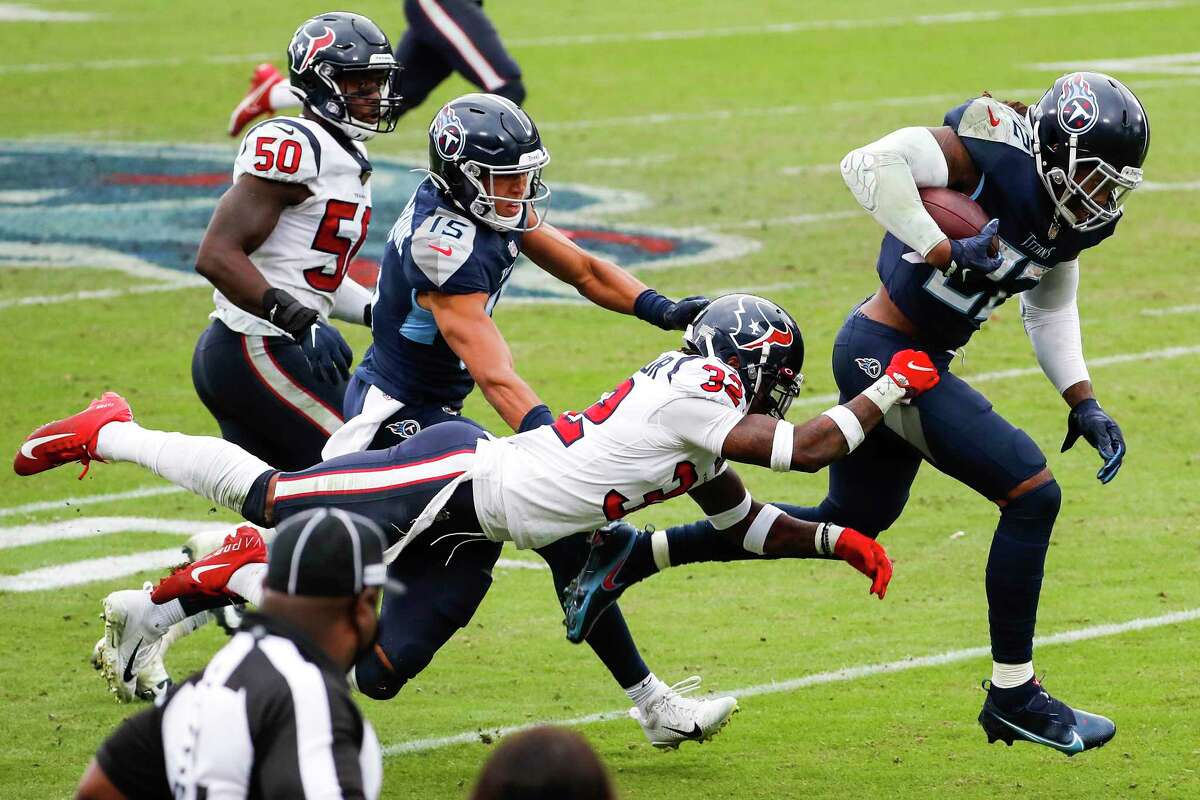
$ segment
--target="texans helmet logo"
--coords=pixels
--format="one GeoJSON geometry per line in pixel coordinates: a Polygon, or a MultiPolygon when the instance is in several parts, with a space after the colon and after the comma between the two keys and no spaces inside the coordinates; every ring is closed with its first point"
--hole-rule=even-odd
{"type": "Polygon", "coordinates": [[[455,161],[463,151],[466,143],[465,130],[455,111],[447,105],[442,109],[433,122],[430,131],[439,155],[447,161],[455,161]]]}
{"type": "Polygon", "coordinates": [[[299,62],[295,69],[299,73],[303,73],[316,55],[336,43],[336,35],[327,25],[321,34],[314,36],[307,31],[303,31],[308,40],[308,45],[301,56],[299,48],[293,53],[293,61],[299,56],[299,62]]]}
{"type": "Polygon", "coordinates": [[[1097,99],[1090,86],[1081,73],[1074,73],[1063,84],[1057,105],[1059,123],[1062,128],[1072,134],[1081,134],[1091,129],[1099,118],[1097,99]]]}
{"type": "Polygon", "coordinates": [[[788,346],[793,343],[794,336],[791,330],[781,330],[771,325],[767,316],[759,307],[759,303],[755,301],[753,311],[746,308],[744,300],[739,303],[739,307],[736,313],[740,323],[738,333],[746,332],[757,337],[748,343],[739,345],[742,349],[751,350],[762,349],[766,344],[788,346]],[[748,319],[742,315],[749,315],[748,319]]]}

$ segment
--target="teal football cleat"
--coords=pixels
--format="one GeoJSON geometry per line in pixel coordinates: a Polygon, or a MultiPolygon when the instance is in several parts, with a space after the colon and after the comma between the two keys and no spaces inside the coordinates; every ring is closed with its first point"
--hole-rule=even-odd
{"type": "Polygon", "coordinates": [[[639,531],[630,524],[618,521],[601,528],[593,534],[590,553],[581,572],[564,590],[562,600],[568,641],[578,644],[585,639],[600,616],[614,603],[631,582],[622,581],[620,573],[638,541],[639,531]]]}
{"type": "Polygon", "coordinates": [[[1025,704],[1013,709],[1002,708],[992,696],[997,691],[985,680],[983,685],[989,692],[978,719],[986,734],[990,744],[1000,739],[1010,746],[1018,739],[1049,747],[1070,756],[1091,749],[1101,747],[1115,736],[1116,725],[1107,718],[1070,707],[1049,695],[1035,678],[1033,683],[1036,690],[1025,704]]]}

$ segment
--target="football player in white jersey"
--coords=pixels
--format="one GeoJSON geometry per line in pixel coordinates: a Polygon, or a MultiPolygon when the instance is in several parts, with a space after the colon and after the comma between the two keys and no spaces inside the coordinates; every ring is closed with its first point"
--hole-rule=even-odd
{"type": "MultiPolygon", "coordinates": [[[[892,567],[881,545],[852,529],[805,522],[753,501],[727,461],[814,472],[854,449],[894,403],[906,401],[936,385],[939,375],[926,354],[908,349],[896,354],[881,378],[856,397],[797,427],[782,419],[801,382],[802,338],[793,318],[768,300],[748,295],[730,295],[713,302],[687,330],[684,350],[663,353],[582,413],[564,413],[553,425],[494,440],[478,427],[458,420],[432,426],[391,449],[343,455],[299,472],[281,472],[228,441],[141,429],[122,397],[110,392],[77,415],[40,427],[25,440],[13,464],[17,474],[32,475],[72,461],[134,462],[259,524],[273,525],[304,509],[321,506],[342,508],[366,515],[392,536],[388,557],[398,560],[444,535],[473,535],[535,548],[618,519],[644,506],[689,493],[729,541],[752,553],[788,557],[840,557],[872,579],[871,592],[884,596],[892,567]]],[[[159,583],[152,602],[124,617],[113,670],[132,682],[138,648],[153,645],[168,627],[188,616],[181,599],[198,596],[256,601],[265,568],[265,546],[228,546],[159,583]]],[[[657,746],[710,737],[737,707],[734,699],[694,700],[670,695],[643,698],[632,712],[657,746]]],[[[385,607],[372,664],[392,664],[399,654],[386,652],[386,627],[406,624],[404,619],[389,620],[385,607]]]]}
{"type": "Polygon", "coordinates": [[[288,48],[292,88],[305,104],[299,117],[278,117],[259,124],[245,135],[235,163],[232,187],[221,198],[198,251],[196,269],[215,286],[213,321],[198,342],[193,361],[193,379],[198,394],[220,424],[223,437],[268,461],[298,469],[317,463],[326,437],[338,427],[352,353],[329,317],[367,325],[371,293],[346,277],[348,267],[366,237],[371,217],[370,167],[364,142],[394,128],[399,109],[398,69],[387,38],[371,20],[356,14],[335,12],[315,16],[299,26],[288,48]]]}

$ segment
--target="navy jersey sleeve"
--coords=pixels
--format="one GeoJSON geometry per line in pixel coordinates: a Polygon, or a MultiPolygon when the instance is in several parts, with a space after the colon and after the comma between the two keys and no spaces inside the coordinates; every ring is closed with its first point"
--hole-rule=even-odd
{"type": "Polygon", "coordinates": [[[408,253],[401,256],[405,276],[415,291],[435,291],[451,294],[491,293],[494,289],[475,249],[476,227],[469,219],[443,208],[439,208],[423,220],[406,243],[408,253]]]}

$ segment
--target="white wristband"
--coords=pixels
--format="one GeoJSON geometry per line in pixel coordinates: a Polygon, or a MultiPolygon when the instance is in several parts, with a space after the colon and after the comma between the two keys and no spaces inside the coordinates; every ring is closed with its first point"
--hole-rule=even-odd
{"type": "Polygon", "coordinates": [[[904,398],[906,394],[906,389],[898,384],[888,375],[884,375],[861,393],[872,401],[879,408],[882,413],[886,414],[893,405],[904,398]]]}
{"type": "Polygon", "coordinates": [[[850,452],[854,451],[865,439],[865,434],[860,422],[854,413],[847,407],[843,405],[837,405],[821,413],[825,416],[830,418],[837,426],[846,440],[850,452]]]}
{"type": "Polygon", "coordinates": [[[794,425],[783,420],[777,422],[774,434],[770,463],[771,471],[786,472],[791,470],[794,445],[794,425]]]}
{"type": "Polygon", "coordinates": [[[753,501],[748,491],[742,500],[737,506],[717,514],[709,515],[706,519],[718,530],[725,530],[740,522],[748,516],[753,501]]]}
{"type": "Polygon", "coordinates": [[[760,555],[764,554],[764,544],[774,521],[784,513],[779,508],[769,505],[763,505],[744,536],[743,546],[745,550],[760,555]]]}
{"type": "Polygon", "coordinates": [[[845,529],[841,526],[826,522],[818,524],[815,536],[814,544],[816,551],[819,555],[827,556],[834,555],[834,550],[838,540],[845,529]]]}

